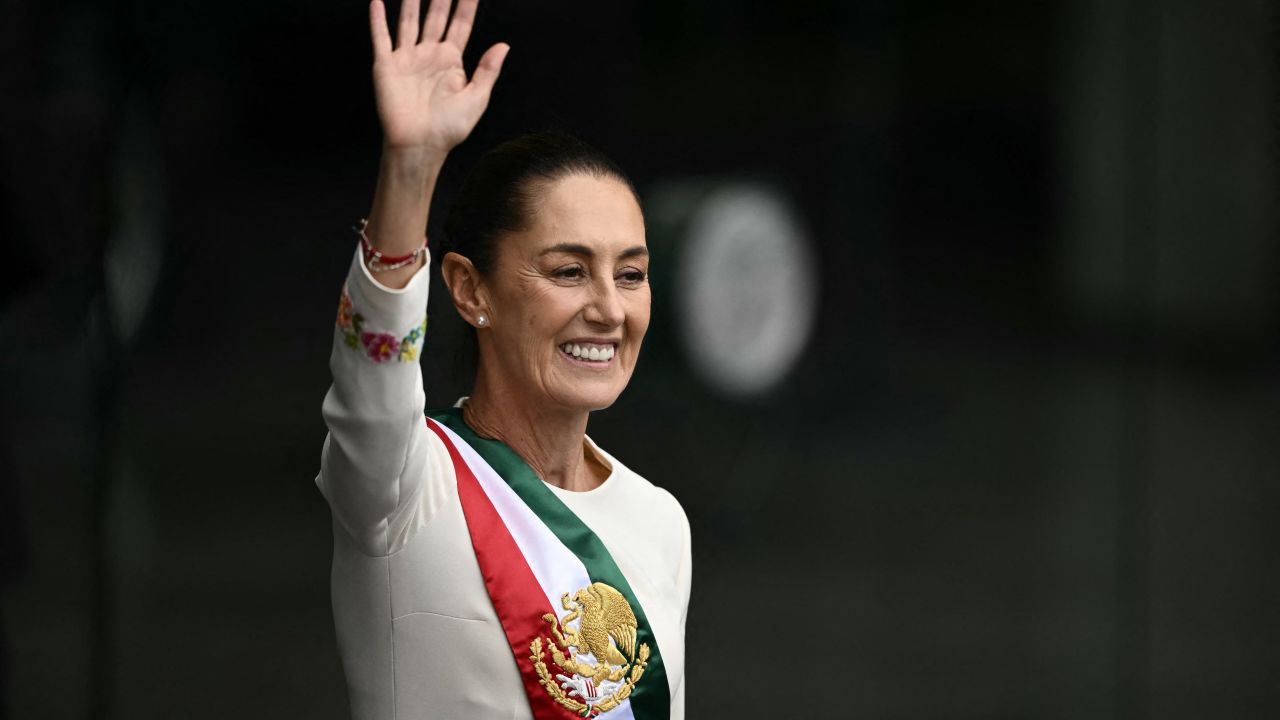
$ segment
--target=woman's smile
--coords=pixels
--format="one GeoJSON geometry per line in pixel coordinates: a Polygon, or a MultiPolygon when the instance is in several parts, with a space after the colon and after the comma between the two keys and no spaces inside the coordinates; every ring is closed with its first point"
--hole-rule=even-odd
{"type": "Polygon", "coordinates": [[[617,349],[617,343],[613,342],[605,343],[580,341],[565,343],[559,346],[560,354],[575,365],[597,369],[607,368],[611,365],[617,349]]]}

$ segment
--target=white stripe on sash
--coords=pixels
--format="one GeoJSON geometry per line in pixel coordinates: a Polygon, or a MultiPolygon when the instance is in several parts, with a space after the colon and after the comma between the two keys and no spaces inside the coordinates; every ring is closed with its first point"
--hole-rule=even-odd
{"type": "MultiPolygon", "coordinates": [[[[557,617],[564,614],[560,596],[567,591],[571,596],[578,590],[589,586],[591,581],[582,561],[566,547],[483,458],[451,429],[442,423],[436,424],[446,432],[493,505],[521,551],[557,617]]],[[[605,714],[609,720],[634,720],[629,698],[605,714]]],[[[558,668],[551,664],[549,668],[554,677],[558,668]]]]}

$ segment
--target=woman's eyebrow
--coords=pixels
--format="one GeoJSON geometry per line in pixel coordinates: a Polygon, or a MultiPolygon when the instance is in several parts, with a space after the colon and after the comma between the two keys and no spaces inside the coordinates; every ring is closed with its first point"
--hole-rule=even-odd
{"type": "MultiPolygon", "coordinates": [[[[576,243],[559,243],[544,249],[538,254],[541,256],[553,253],[562,253],[582,255],[588,257],[594,257],[595,253],[591,248],[585,245],[576,243]]],[[[620,253],[618,257],[624,259],[640,256],[647,256],[649,253],[646,246],[633,246],[620,253]]]]}
{"type": "Polygon", "coordinates": [[[559,243],[545,249],[538,254],[541,256],[553,253],[562,253],[584,255],[589,257],[595,254],[588,246],[575,243],[559,243]]]}

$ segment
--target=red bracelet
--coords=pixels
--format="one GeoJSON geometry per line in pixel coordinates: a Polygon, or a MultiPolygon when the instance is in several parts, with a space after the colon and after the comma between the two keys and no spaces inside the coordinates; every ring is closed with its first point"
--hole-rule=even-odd
{"type": "Polygon", "coordinates": [[[373,246],[365,231],[368,223],[368,218],[362,218],[359,227],[353,227],[360,237],[365,261],[370,270],[374,272],[388,271],[404,267],[416,261],[427,250],[427,240],[424,235],[423,244],[408,255],[396,257],[389,257],[384,255],[373,246]]]}

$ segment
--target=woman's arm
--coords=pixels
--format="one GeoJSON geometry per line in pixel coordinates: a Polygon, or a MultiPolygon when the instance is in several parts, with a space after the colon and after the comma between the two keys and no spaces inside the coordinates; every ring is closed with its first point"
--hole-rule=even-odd
{"type": "MultiPolygon", "coordinates": [[[[368,268],[359,249],[355,249],[340,303],[330,362],[333,382],[321,410],[330,432],[324,446],[318,484],[338,521],[365,552],[376,556],[396,551],[430,516],[445,494],[443,483],[430,484],[430,478],[446,478],[448,468],[434,468],[423,413],[425,398],[418,355],[423,339],[428,286],[426,254],[414,265],[375,274],[368,268]]],[[[449,0],[432,0],[421,39],[418,35],[418,0],[405,0],[399,27],[400,46],[392,48],[382,0],[370,4],[376,98],[384,137],[381,167],[366,233],[375,247],[386,256],[408,255],[422,243],[432,193],[447,152],[467,137],[483,112],[506,53],[505,45],[496,45],[487,52],[469,83],[460,62],[478,0],[461,0],[445,37],[449,0]]]]}

